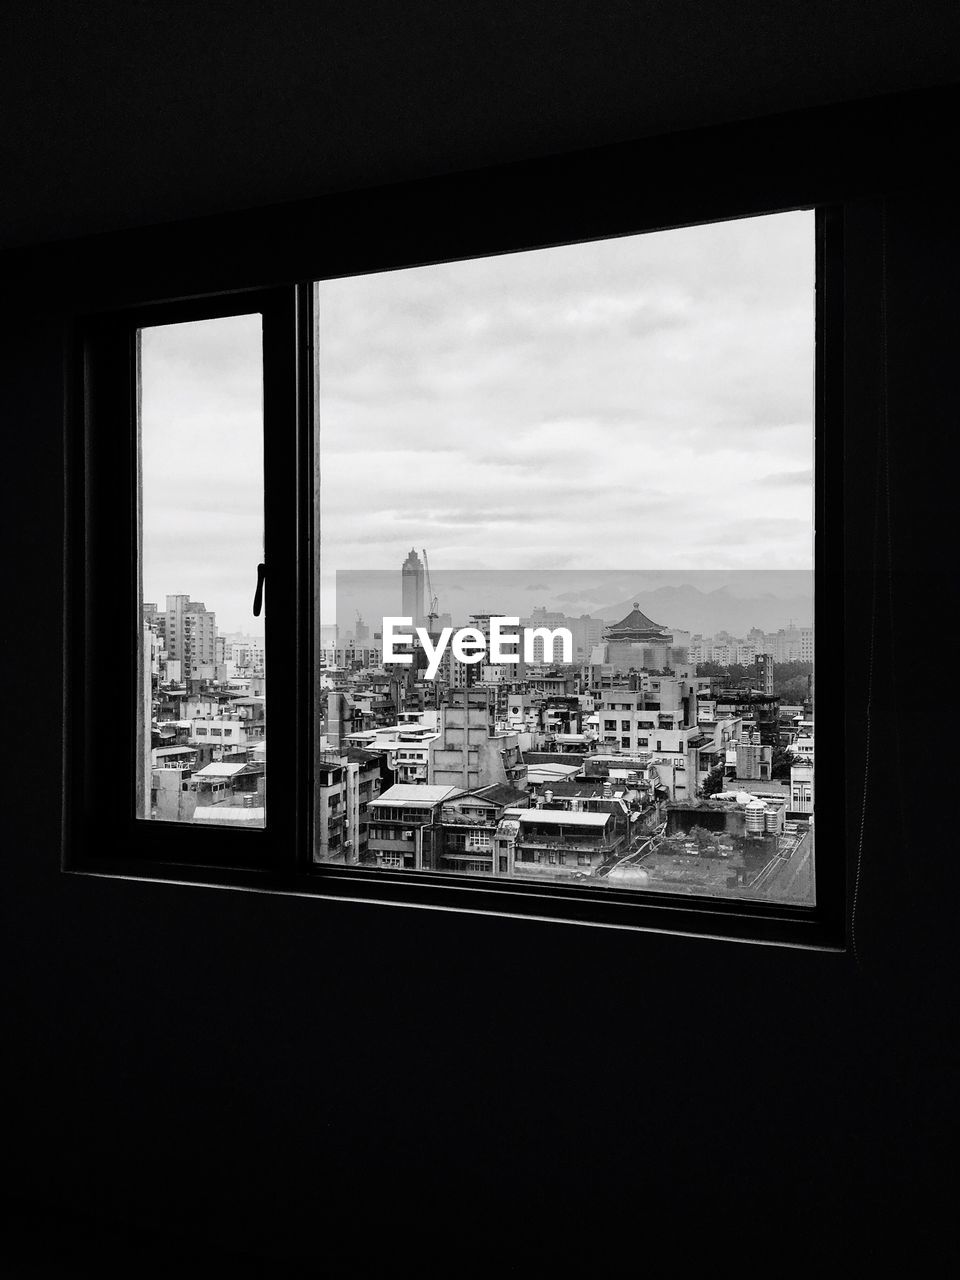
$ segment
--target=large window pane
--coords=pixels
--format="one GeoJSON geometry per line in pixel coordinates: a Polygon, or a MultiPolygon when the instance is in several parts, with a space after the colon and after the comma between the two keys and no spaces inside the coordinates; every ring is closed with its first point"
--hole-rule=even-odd
{"type": "Polygon", "coordinates": [[[813,904],[813,684],[814,214],[802,212],[334,281],[319,285],[320,631],[315,855],[321,862],[813,904]],[[498,658],[490,652],[496,627],[531,639],[498,658]],[[537,627],[566,632],[570,649],[554,648],[537,627]]]}
{"type": "Polygon", "coordinates": [[[263,561],[263,491],[262,320],[255,314],[144,328],[140,333],[141,643],[141,739],[145,779],[138,816],[167,821],[263,827],[265,815],[265,655],[263,614],[255,618],[252,611],[258,564],[263,561]]]}

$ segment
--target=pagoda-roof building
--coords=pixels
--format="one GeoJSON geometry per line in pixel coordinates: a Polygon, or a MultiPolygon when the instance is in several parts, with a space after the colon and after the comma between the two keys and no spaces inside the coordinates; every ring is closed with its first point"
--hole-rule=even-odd
{"type": "Polygon", "coordinates": [[[605,639],[609,641],[648,642],[669,643],[672,638],[663,626],[652,621],[640,610],[638,604],[634,602],[632,610],[624,619],[606,629],[605,639]]]}

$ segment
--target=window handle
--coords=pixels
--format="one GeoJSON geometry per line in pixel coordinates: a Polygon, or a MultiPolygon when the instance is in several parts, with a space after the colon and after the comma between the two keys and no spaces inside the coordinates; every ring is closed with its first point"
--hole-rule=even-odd
{"type": "Polygon", "coordinates": [[[257,581],[253,604],[253,617],[260,617],[262,610],[263,592],[265,577],[265,563],[259,563],[257,567],[257,581]]]}

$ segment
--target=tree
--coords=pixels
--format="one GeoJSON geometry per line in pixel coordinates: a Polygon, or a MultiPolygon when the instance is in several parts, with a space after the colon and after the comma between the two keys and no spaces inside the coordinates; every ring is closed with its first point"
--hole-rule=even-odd
{"type": "Polygon", "coordinates": [[[772,757],[771,778],[775,780],[790,780],[790,770],[793,759],[792,755],[782,747],[774,747],[772,757]]]}
{"type": "Polygon", "coordinates": [[[703,782],[700,792],[701,797],[705,798],[714,795],[723,790],[724,770],[724,765],[720,762],[710,770],[703,782]]]}
{"type": "Polygon", "coordinates": [[[805,661],[794,660],[783,663],[774,663],[773,670],[774,693],[781,698],[802,700],[806,697],[807,689],[807,676],[813,673],[813,663],[805,661]]]}

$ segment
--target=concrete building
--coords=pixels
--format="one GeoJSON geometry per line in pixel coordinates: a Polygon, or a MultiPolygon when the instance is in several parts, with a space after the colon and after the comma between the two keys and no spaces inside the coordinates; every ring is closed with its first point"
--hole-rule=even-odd
{"type": "Polygon", "coordinates": [[[753,659],[755,671],[754,681],[757,691],[767,696],[772,696],[774,692],[774,660],[772,655],[767,653],[755,653],[753,659]]]}
{"type": "Polygon", "coordinates": [[[384,868],[419,870],[428,869],[433,846],[431,838],[426,839],[427,865],[424,860],[424,829],[438,822],[442,805],[459,794],[458,788],[423,784],[413,785],[397,783],[371,802],[369,809],[369,822],[365,863],[384,868]]]}
{"type": "Polygon", "coordinates": [[[810,815],[814,814],[814,762],[812,757],[797,762],[791,765],[790,774],[790,811],[795,814],[810,815]]]}
{"type": "Polygon", "coordinates": [[[349,671],[360,669],[380,669],[382,665],[382,647],[378,644],[363,642],[350,638],[345,643],[325,646],[321,649],[320,660],[322,668],[349,671]]]}
{"type": "Polygon", "coordinates": [[[414,713],[403,713],[397,723],[368,730],[351,732],[346,735],[344,741],[346,746],[386,755],[388,768],[399,783],[419,784],[428,782],[431,743],[439,737],[439,713],[433,708],[414,713]]]}
{"type": "MultiPolygon", "coordinates": [[[[603,643],[604,622],[587,614],[572,616],[559,611],[550,611],[538,605],[529,616],[521,618],[521,627],[537,628],[544,627],[552,631],[559,627],[564,627],[570,631],[572,642],[572,661],[574,665],[582,666],[589,661],[593,648],[603,643]]],[[[544,637],[536,636],[533,641],[533,661],[541,664],[546,658],[544,637]]]]}
{"type": "Polygon", "coordinates": [[[600,740],[597,758],[616,759],[627,756],[648,764],[655,763],[662,784],[672,799],[695,795],[700,771],[699,749],[711,741],[697,722],[697,688],[691,680],[674,676],[647,674],[640,678],[640,689],[611,688],[603,691],[603,698],[598,698],[596,714],[600,740]]]}
{"type": "Polygon", "coordinates": [[[590,875],[625,848],[627,839],[618,832],[616,816],[612,813],[540,808],[534,809],[511,808],[505,811],[498,836],[498,856],[512,860],[518,876],[543,876],[553,879],[571,879],[577,876],[590,875]]]}
{"type": "Polygon", "coordinates": [[[626,849],[655,823],[659,811],[653,778],[649,775],[634,774],[631,778],[587,777],[560,782],[551,787],[543,789],[535,807],[573,812],[607,813],[614,817],[616,834],[624,838],[626,849]]]}
{"type": "Polygon", "coordinates": [[[772,763],[773,747],[756,743],[739,741],[735,745],[736,763],[736,781],[755,781],[770,782],[772,775],[772,763]]]}
{"type": "Polygon", "coordinates": [[[229,678],[252,675],[263,675],[265,671],[265,637],[240,634],[224,637],[224,656],[229,678]]]}
{"type": "Polygon", "coordinates": [[[465,791],[497,783],[523,787],[526,775],[526,768],[521,757],[519,736],[515,731],[497,729],[496,695],[493,690],[476,687],[449,691],[447,703],[441,709],[440,733],[430,744],[429,781],[433,786],[453,786],[465,791]]]}
{"type": "Polygon", "coordinates": [[[183,756],[180,763],[168,763],[174,757],[160,757],[153,768],[151,782],[152,816],[163,821],[182,822],[213,820],[243,825],[263,825],[265,813],[265,764],[261,761],[213,761],[198,770],[192,769],[183,756]],[[201,811],[213,808],[223,811],[215,816],[201,811]]]}
{"type": "Polygon", "coordinates": [[[248,736],[245,722],[239,718],[209,717],[194,719],[191,723],[189,742],[191,746],[221,748],[227,751],[246,747],[254,735],[248,736]]]}
{"type": "Polygon", "coordinates": [[[742,721],[744,733],[753,727],[759,732],[761,744],[773,747],[780,746],[780,699],[774,695],[757,692],[751,689],[739,689],[721,688],[716,694],[715,713],[717,719],[738,719],[742,721]]]}
{"type": "Polygon", "coordinates": [[[203,666],[216,667],[216,615],[201,602],[192,601],[187,594],[167,595],[164,631],[166,651],[169,659],[181,662],[184,679],[198,674],[203,666]]]}
{"type": "Polygon", "coordinates": [[[508,785],[493,785],[467,792],[443,804],[438,824],[424,829],[425,844],[424,859],[432,869],[508,876],[513,874],[513,863],[508,851],[498,853],[495,849],[498,825],[507,807],[527,808],[531,799],[526,793],[508,785]]]}
{"type": "Polygon", "coordinates": [[[315,774],[314,801],[314,856],[317,861],[356,864],[366,861],[369,806],[377,800],[385,787],[387,773],[384,755],[348,747],[338,750],[321,752],[315,774]]]}

